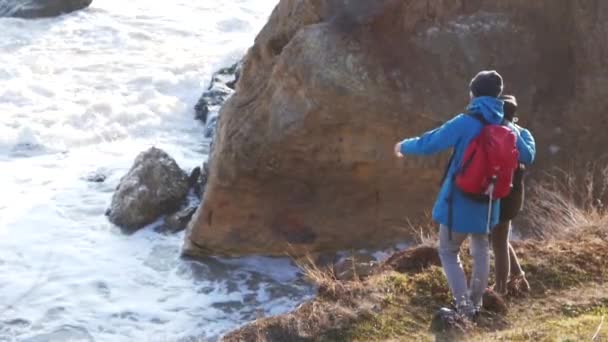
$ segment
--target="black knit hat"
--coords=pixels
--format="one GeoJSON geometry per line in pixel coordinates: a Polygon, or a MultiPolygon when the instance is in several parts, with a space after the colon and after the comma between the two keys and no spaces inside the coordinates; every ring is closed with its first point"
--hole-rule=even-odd
{"type": "Polygon", "coordinates": [[[471,80],[470,85],[470,89],[474,97],[488,96],[491,97],[497,97],[501,95],[503,88],[503,80],[500,74],[493,70],[489,71],[481,71],[471,80]]]}

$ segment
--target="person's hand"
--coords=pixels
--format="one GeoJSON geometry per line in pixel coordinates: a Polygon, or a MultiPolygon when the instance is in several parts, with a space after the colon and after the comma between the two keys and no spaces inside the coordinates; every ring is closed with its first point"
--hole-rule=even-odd
{"type": "Polygon", "coordinates": [[[394,152],[396,157],[399,158],[404,158],[404,156],[401,152],[401,143],[397,143],[394,148],[394,152]]]}

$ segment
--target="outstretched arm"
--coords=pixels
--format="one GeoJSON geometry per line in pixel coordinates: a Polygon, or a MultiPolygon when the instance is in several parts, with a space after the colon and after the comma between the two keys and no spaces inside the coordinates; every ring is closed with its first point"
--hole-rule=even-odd
{"type": "Polygon", "coordinates": [[[464,115],[461,114],[437,128],[426,133],[421,136],[404,140],[400,144],[400,151],[402,154],[423,155],[429,155],[434,154],[455,146],[459,139],[462,131],[463,124],[467,124],[462,119],[464,115]]]}

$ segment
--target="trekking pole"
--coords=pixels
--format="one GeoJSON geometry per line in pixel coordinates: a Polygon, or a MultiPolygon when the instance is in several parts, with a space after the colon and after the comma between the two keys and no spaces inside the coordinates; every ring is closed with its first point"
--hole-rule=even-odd
{"type": "Polygon", "coordinates": [[[492,176],[492,179],[488,188],[488,196],[489,200],[488,205],[488,215],[486,229],[487,234],[490,235],[491,231],[491,219],[492,209],[493,193],[497,177],[496,178],[496,175],[492,176]]]}

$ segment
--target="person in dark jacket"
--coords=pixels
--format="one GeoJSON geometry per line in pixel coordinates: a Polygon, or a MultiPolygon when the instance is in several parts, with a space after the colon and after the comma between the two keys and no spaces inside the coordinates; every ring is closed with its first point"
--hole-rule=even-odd
{"type": "MultiPolygon", "coordinates": [[[[433,219],[440,224],[439,239],[439,254],[458,312],[468,318],[474,318],[482,304],[482,296],[487,287],[490,268],[488,227],[488,204],[473,200],[459,190],[454,184],[454,176],[459,170],[459,163],[467,147],[481,132],[483,124],[471,115],[460,114],[439,127],[420,136],[404,140],[395,145],[395,155],[401,159],[405,155],[431,155],[450,149],[454,149],[453,162],[448,167],[446,176],[441,187],[432,212],[433,219]],[[473,257],[473,266],[472,279],[468,284],[459,256],[461,244],[470,236],[471,253],[473,257]]],[[[482,71],[475,76],[470,83],[470,103],[466,111],[481,114],[487,123],[498,125],[503,123],[503,103],[499,98],[503,89],[502,77],[495,71],[482,71]]],[[[528,142],[532,137],[527,130],[516,133],[520,162],[531,163],[534,157],[534,150],[530,149],[528,142]]],[[[499,201],[493,201],[489,226],[495,227],[499,221],[499,201]]]]}
{"type": "MultiPolygon", "coordinates": [[[[528,165],[521,164],[514,174],[513,188],[509,196],[501,200],[499,224],[492,230],[492,244],[495,260],[495,280],[494,291],[502,295],[506,295],[508,291],[508,282],[518,283],[518,287],[525,291],[530,289],[516,254],[513,248],[509,242],[511,227],[511,222],[522,209],[524,198],[524,175],[525,169],[532,161],[530,159],[528,165]]],[[[527,132],[526,130],[516,124],[517,121],[516,114],[518,107],[516,97],[509,95],[505,95],[500,98],[504,103],[504,119],[508,126],[516,133],[527,132]]],[[[531,135],[526,141],[526,144],[531,151],[535,152],[535,142],[531,135]]]]}

